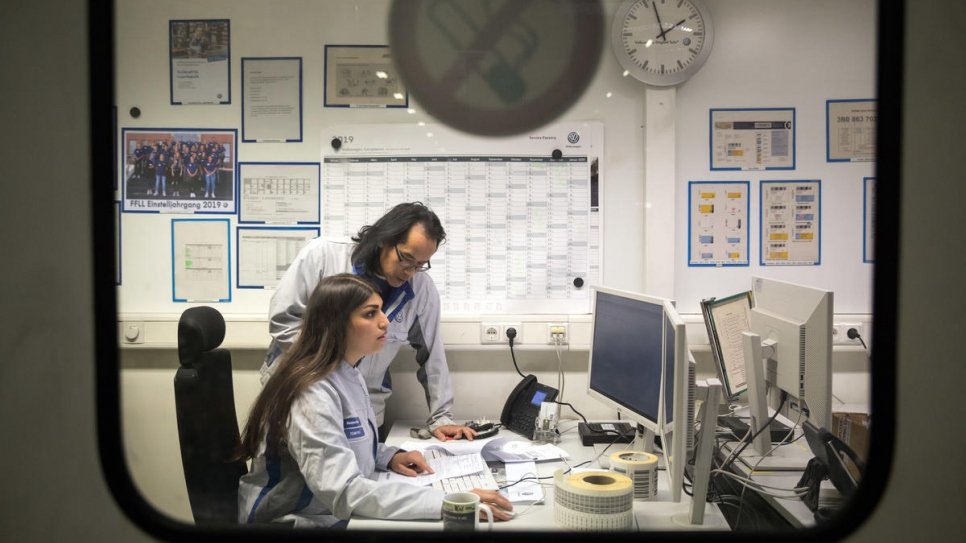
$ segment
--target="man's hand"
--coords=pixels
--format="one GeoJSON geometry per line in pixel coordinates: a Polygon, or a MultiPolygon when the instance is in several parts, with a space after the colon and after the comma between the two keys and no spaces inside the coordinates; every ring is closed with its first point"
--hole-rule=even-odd
{"type": "Polygon", "coordinates": [[[464,438],[468,440],[473,440],[477,434],[474,430],[462,425],[450,424],[452,425],[443,425],[436,428],[432,432],[435,437],[441,441],[444,441],[464,438]]]}
{"type": "Polygon", "coordinates": [[[399,451],[391,459],[388,465],[389,469],[393,471],[407,476],[414,477],[422,473],[435,473],[427,463],[421,452],[417,451],[399,451]]]}

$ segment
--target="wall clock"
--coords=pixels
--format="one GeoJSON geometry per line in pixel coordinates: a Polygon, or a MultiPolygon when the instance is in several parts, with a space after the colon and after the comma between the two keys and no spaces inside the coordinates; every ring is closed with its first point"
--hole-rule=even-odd
{"type": "Polygon", "coordinates": [[[617,10],[612,27],[612,47],[621,66],[632,76],[649,85],[664,87],[674,86],[684,82],[697,72],[708,58],[712,49],[714,33],[710,13],[701,0],[625,0],[617,10]]]}

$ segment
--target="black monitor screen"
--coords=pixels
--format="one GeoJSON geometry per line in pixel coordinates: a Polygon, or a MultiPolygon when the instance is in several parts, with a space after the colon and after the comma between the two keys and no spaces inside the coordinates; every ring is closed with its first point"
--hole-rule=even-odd
{"type": "Polygon", "coordinates": [[[657,423],[660,401],[664,312],[662,305],[614,295],[599,291],[596,298],[589,382],[590,388],[652,422],[657,423]]]}

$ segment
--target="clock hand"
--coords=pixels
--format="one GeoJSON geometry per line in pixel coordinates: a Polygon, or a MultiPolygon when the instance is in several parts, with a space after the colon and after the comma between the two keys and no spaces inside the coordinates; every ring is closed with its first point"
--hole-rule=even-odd
{"type": "Polygon", "coordinates": [[[682,20],[676,23],[667,29],[662,31],[656,38],[661,38],[665,40],[666,42],[666,34],[670,31],[686,22],[686,19],[682,19],[682,20]]]}
{"type": "Polygon", "coordinates": [[[659,27],[662,31],[656,38],[663,38],[666,42],[666,38],[664,37],[665,31],[663,31],[663,25],[662,23],[657,9],[656,2],[653,2],[652,5],[656,17],[658,22],[659,27]]]}

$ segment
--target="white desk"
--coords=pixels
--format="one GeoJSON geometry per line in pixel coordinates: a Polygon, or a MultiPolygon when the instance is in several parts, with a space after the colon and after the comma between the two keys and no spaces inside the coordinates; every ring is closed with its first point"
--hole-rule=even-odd
{"type": "MultiPolygon", "coordinates": [[[[633,508],[637,530],[729,530],[728,524],[716,505],[711,503],[706,504],[704,525],[695,526],[688,523],[690,508],[690,497],[682,492],[681,502],[670,502],[667,474],[663,469],[659,474],[659,489],[656,499],[651,501],[634,500],[633,508]]],[[[554,520],[553,478],[542,481],[548,484],[543,486],[545,498],[542,504],[513,506],[517,516],[508,522],[495,522],[494,531],[543,531],[564,530],[554,520]]],[[[556,444],[571,455],[567,462],[541,462],[537,464],[539,476],[552,476],[556,469],[577,465],[596,456],[593,447],[583,447],[576,430],[577,422],[568,420],[561,423],[561,442],[556,444]]],[[[354,518],[349,521],[348,530],[413,530],[442,531],[442,521],[392,521],[354,518]]],[[[409,439],[408,429],[419,424],[400,420],[393,426],[386,443],[397,444],[409,439]]],[[[504,429],[496,437],[511,437],[523,440],[521,436],[504,429]]],[[[616,444],[608,449],[608,453],[617,451],[628,445],[616,444]]],[[[595,462],[580,467],[600,468],[599,464],[595,462]]]]}

